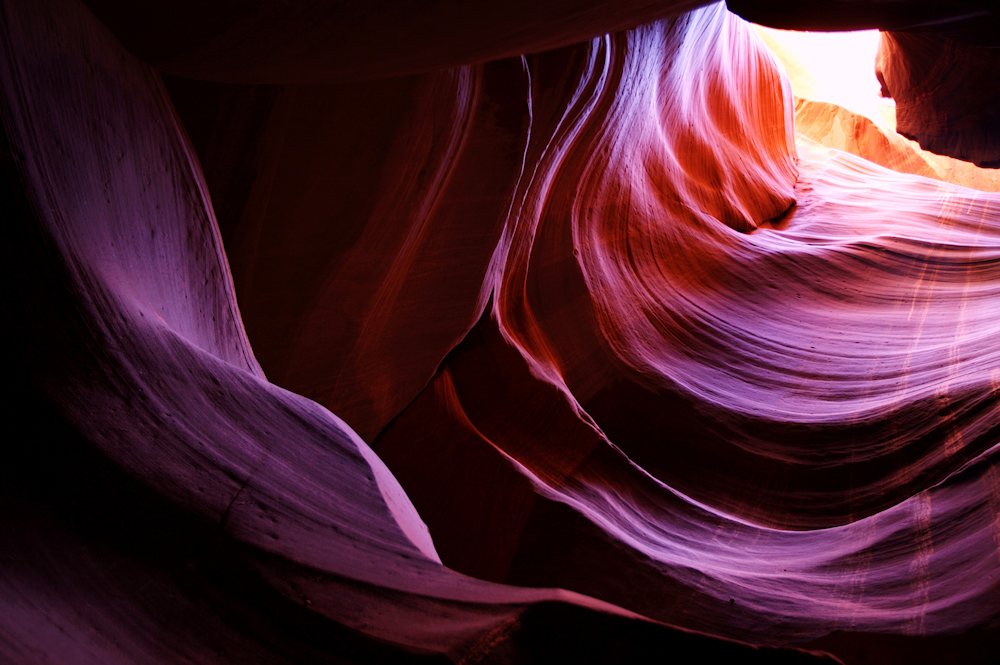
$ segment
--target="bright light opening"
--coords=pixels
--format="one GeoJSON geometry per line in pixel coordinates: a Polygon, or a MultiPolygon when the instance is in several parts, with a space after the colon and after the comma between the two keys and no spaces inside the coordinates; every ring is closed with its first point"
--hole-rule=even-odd
{"type": "Polygon", "coordinates": [[[755,27],[768,46],[782,62],[790,78],[794,95],[799,98],[832,103],[864,116],[886,128],[895,129],[895,104],[893,100],[881,98],[880,85],[875,75],[875,62],[880,36],[877,30],[846,32],[804,32],[780,30],[757,25],[755,27]]]}
{"type": "Polygon", "coordinates": [[[917,143],[900,136],[895,131],[896,109],[894,100],[880,97],[881,87],[875,74],[875,64],[880,38],[878,30],[847,32],[802,32],[782,30],[754,25],[762,39],[782,63],[789,77],[794,95],[797,99],[832,104],[873,121],[872,133],[849,118],[838,118],[835,111],[829,117],[829,124],[823,124],[823,110],[811,114],[807,108],[804,115],[820,122],[797,124],[797,129],[811,124],[812,130],[805,137],[825,146],[847,151],[897,171],[930,177],[985,191],[1000,192],[1000,170],[979,168],[970,163],[924,151],[917,143]],[[880,132],[883,137],[871,140],[880,132]]]}

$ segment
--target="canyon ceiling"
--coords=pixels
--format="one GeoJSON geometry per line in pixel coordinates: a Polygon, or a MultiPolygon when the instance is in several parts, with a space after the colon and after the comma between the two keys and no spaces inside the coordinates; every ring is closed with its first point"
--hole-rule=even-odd
{"type": "Polygon", "coordinates": [[[1000,15],[987,1],[742,1],[419,2],[0,0],[0,203],[7,431],[0,468],[0,661],[14,663],[527,663],[531,662],[994,663],[1000,660],[1000,176],[1000,15]],[[784,68],[747,20],[791,30],[884,29],[874,71],[896,106],[896,132],[829,102],[796,98],[784,68]]]}

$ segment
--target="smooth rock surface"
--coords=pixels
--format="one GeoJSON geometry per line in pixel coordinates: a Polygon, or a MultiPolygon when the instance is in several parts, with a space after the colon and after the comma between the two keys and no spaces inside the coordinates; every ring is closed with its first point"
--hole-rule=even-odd
{"type": "MultiPolygon", "coordinates": [[[[752,27],[720,5],[644,3],[490,7],[389,3],[363,9],[304,2],[132,7],[105,0],[0,1],[0,77],[3,340],[10,392],[0,473],[0,660],[21,663],[744,662],[995,662],[1000,655],[1000,440],[997,300],[1000,295],[1000,195],[957,185],[987,182],[978,170],[949,176],[905,141],[835,105],[794,100],[788,77],[752,27]]],[[[980,124],[944,125],[955,145],[991,149],[980,124]]],[[[807,19],[837,28],[855,4],[842,1],[807,19]]],[[[962,78],[955,90],[987,109],[992,102],[962,78]]],[[[922,60],[900,47],[891,56],[913,70],[922,60]]],[[[942,3],[911,3],[913,11],[944,11],[942,3]]]]}

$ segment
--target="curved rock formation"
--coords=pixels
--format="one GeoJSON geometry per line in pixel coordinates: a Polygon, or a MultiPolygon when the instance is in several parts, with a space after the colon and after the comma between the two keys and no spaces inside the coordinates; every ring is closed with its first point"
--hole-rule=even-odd
{"type": "MultiPolygon", "coordinates": [[[[1000,198],[795,140],[796,109],[786,75],[751,28],[721,5],[630,3],[534,7],[462,8],[445,21],[443,3],[324,10],[324,3],[150,6],[144,19],[127,3],[88,1],[103,24],[78,0],[0,3],[0,118],[3,130],[3,308],[12,430],[1,466],[0,655],[11,662],[632,662],[655,658],[767,662],[936,662],[944,653],[970,663],[998,657],[1000,508],[995,302],[1000,284],[1000,198]]],[[[961,145],[977,144],[978,128],[954,128],[961,145]]]]}
{"type": "Polygon", "coordinates": [[[958,38],[971,43],[996,44],[998,17],[995,5],[988,0],[910,0],[902,3],[897,0],[825,0],[819,3],[805,3],[794,0],[726,0],[730,10],[751,21],[779,28],[808,31],[854,30],[873,29],[930,32],[950,38],[958,38]]]}
{"type": "Polygon", "coordinates": [[[925,149],[989,167],[1000,167],[1000,92],[997,84],[1000,80],[1000,43],[990,48],[968,44],[935,35],[892,33],[883,33],[878,55],[877,72],[885,94],[894,98],[897,105],[897,130],[902,134],[919,142],[925,149]]]}
{"type": "Polygon", "coordinates": [[[968,162],[923,150],[917,143],[866,117],[835,104],[799,98],[796,103],[795,125],[798,138],[806,137],[824,146],[848,152],[895,171],[933,178],[981,191],[1000,192],[1000,170],[978,168],[968,162]]]}
{"type": "Polygon", "coordinates": [[[113,29],[125,45],[167,73],[198,79],[239,83],[324,83],[412,74],[567,46],[606,32],[625,29],[707,4],[704,0],[602,0],[535,2],[528,0],[449,2],[442,0],[391,0],[374,7],[349,3],[331,4],[322,0],[253,0],[207,6],[195,0],[172,1],[156,0],[140,4],[119,0],[86,0],[95,15],[113,29]]]}

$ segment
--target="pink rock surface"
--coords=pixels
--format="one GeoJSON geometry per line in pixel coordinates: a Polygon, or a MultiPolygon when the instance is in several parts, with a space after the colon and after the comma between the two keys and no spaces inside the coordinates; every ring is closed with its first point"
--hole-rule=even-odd
{"type": "Polygon", "coordinates": [[[1000,170],[979,168],[969,162],[923,150],[919,144],[865,117],[835,104],[799,98],[796,102],[795,126],[798,137],[805,137],[824,146],[852,153],[892,170],[941,180],[973,189],[992,192],[1000,191],[1000,170]]]}
{"type": "Polygon", "coordinates": [[[337,662],[634,662],[651,659],[781,662],[852,662],[990,662],[998,656],[1000,560],[996,322],[1000,220],[999,196],[888,169],[843,152],[796,144],[789,81],[753,31],[722,5],[582,5],[556,22],[557,8],[462,9],[440,22],[441,5],[320,11],[320,4],[150,7],[153,23],[137,21],[125,3],[88,2],[113,32],[77,0],[0,3],[0,117],[3,129],[4,348],[8,350],[11,431],[0,467],[0,659],[16,663],[337,662]],[[119,39],[166,72],[210,80],[167,79],[127,50],[119,39]]]}

